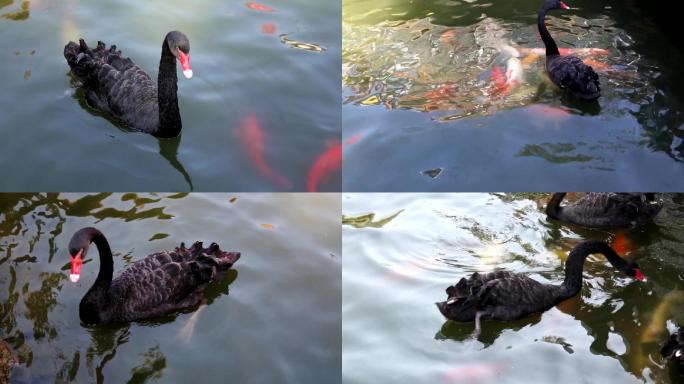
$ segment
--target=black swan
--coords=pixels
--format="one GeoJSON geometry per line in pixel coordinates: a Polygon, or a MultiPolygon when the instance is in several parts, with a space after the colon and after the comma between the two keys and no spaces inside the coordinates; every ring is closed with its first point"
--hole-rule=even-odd
{"type": "Polygon", "coordinates": [[[152,254],[141,260],[134,262],[113,280],[113,262],[111,250],[105,236],[97,229],[90,227],[81,229],[74,234],[69,244],[71,264],[70,281],[78,282],[83,261],[92,241],[97,247],[100,260],[100,269],[96,280],[80,302],[79,313],[81,321],[86,324],[102,324],[140,320],[161,316],[179,310],[195,306],[202,301],[202,292],[206,285],[221,278],[240,257],[240,252],[223,252],[215,242],[207,248],[203,248],[201,242],[196,242],[189,248],[185,248],[184,244],[172,251],[163,251],[152,254]]]}
{"type": "Polygon", "coordinates": [[[605,242],[592,240],[578,244],[571,250],[565,266],[565,281],[560,285],[544,284],[536,281],[523,274],[500,271],[484,274],[474,273],[468,279],[462,278],[457,284],[446,289],[448,297],[446,301],[436,303],[439,310],[447,319],[459,322],[467,322],[476,321],[475,334],[480,335],[480,320],[515,320],[534,313],[544,312],[559,303],[577,294],[581,290],[583,265],[587,256],[593,253],[602,253],[612,265],[624,273],[641,281],[644,277],[636,263],[625,261],[605,242]]]}
{"type": "Polygon", "coordinates": [[[598,76],[593,68],[583,63],[582,60],[575,56],[561,56],[557,46],[547,29],[545,23],[545,16],[548,11],[554,9],[571,9],[563,1],[555,0],[546,0],[544,4],[538,13],[538,29],[546,48],[546,67],[549,77],[554,84],[578,98],[585,100],[596,100],[600,95],[600,89],[598,76]]]}
{"type": "Polygon", "coordinates": [[[684,369],[684,328],[680,328],[677,333],[671,335],[669,340],[665,344],[662,348],[660,352],[662,357],[666,358],[679,364],[680,369],[684,369]]]}
{"type": "Polygon", "coordinates": [[[180,134],[182,126],[177,97],[177,85],[176,60],[180,62],[183,73],[186,78],[192,78],[189,53],[190,49],[189,41],[185,34],[174,30],[167,34],[163,42],[157,84],[152,81],[149,75],[129,58],[124,58],[113,44],[108,50],[103,42],[98,42],[96,49],[90,49],[82,38],[79,43],[69,42],[64,49],[64,55],[74,75],[81,83],[85,91],[86,100],[91,107],[107,113],[130,128],[164,138],[176,137],[180,134]]]}
{"type": "Polygon", "coordinates": [[[647,223],[655,217],[662,208],[662,201],[657,200],[654,193],[587,193],[575,202],[562,207],[560,205],[566,193],[554,193],[546,206],[546,213],[549,218],[567,222],[589,228],[601,228],[605,229],[616,228],[628,228],[647,223]]]}

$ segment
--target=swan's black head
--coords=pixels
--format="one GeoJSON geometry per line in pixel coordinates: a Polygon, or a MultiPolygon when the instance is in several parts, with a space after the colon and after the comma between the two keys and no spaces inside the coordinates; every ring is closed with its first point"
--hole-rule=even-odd
{"type": "Polygon", "coordinates": [[[173,55],[178,59],[181,65],[184,76],[189,79],[193,76],[192,69],[190,65],[190,44],[188,38],[184,33],[177,31],[171,31],[166,36],[165,41],[173,55]]]}
{"type": "Polygon", "coordinates": [[[543,8],[548,9],[546,10],[557,9],[563,9],[567,10],[571,8],[570,7],[560,0],[547,0],[545,3],[543,8]]]}
{"type": "Polygon", "coordinates": [[[69,243],[69,253],[71,266],[70,275],[70,281],[75,283],[79,281],[83,262],[86,256],[93,237],[99,232],[96,228],[82,228],[73,235],[69,243]]]}
{"type": "Polygon", "coordinates": [[[628,262],[625,268],[623,268],[623,271],[626,275],[636,279],[640,281],[645,281],[645,277],[640,269],[636,263],[632,262],[628,262]]]}

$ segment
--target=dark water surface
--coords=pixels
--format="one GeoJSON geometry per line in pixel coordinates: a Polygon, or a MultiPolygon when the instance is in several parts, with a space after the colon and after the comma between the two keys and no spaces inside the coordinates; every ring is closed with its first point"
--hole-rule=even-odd
{"type": "MultiPolygon", "coordinates": [[[[152,190],[247,191],[305,191],[309,170],[318,158],[340,140],[339,86],[340,82],[340,2],[299,0],[263,2],[267,10],[248,6],[251,2],[181,1],[107,1],[47,0],[13,1],[0,1],[0,57],[3,63],[3,80],[0,92],[0,139],[2,184],[0,191],[148,191],[152,190]],[[69,41],[83,37],[91,47],[99,40],[115,45],[156,80],[163,38],[170,29],[187,33],[191,43],[191,62],[195,76],[188,80],[179,75],[179,102],[183,124],[181,139],[161,140],[119,127],[86,106],[82,92],[74,92],[62,48],[69,41]]],[[[341,189],[340,171],[330,171],[316,184],[317,190],[332,191],[341,189]]]]}
{"type": "Polygon", "coordinates": [[[652,224],[625,232],[589,230],[547,221],[542,211],[549,194],[343,194],[343,213],[348,224],[343,228],[343,377],[345,383],[384,383],[409,382],[440,383],[659,383],[682,382],[666,368],[659,354],[660,346],[678,326],[684,325],[684,291],[681,284],[684,271],[684,195],[663,196],[665,206],[652,224]],[[474,324],[458,324],[445,320],[433,303],[446,299],[445,288],[473,272],[500,270],[526,273],[537,281],[562,284],[564,274],[563,263],[569,250],[582,239],[600,239],[608,241],[632,260],[637,260],[648,281],[640,282],[615,272],[602,256],[589,256],[584,267],[582,293],[541,314],[510,322],[484,322],[480,340],[472,339],[474,324]],[[373,219],[359,216],[375,213],[373,219]],[[382,220],[398,213],[392,220],[382,220]]]}
{"type": "Polygon", "coordinates": [[[552,11],[547,17],[547,26],[561,48],[583,49],[582,57],[599,72],[603,96],[595,103],[580,102],[563,95],[549,80],[544,70],[544,55],[529,49],[544,47],[537,33],[536,12],[543,1],[448,1],[348,0],[343,2],[343,104],[345,191],[622,190],[681,190],[684,186],[683,118],[684,82],[681,72],[684,57],[667,34],[630,1],[569,1],[572,11],[552,11]],[[502,75],[514,68],[516,85],[502,86],[502,75]]]}
{"type": "Polygon", "coordinates": [[[340,197],[336,194],[198,194],[184,195],[132,194],[82,194],[0,194],[0,340],[4,339],[16,353],[21,363],[12,376],[19,383],[59,383],[74,382],[139,383],[153,381],[169,383],[218,382],[263,383],[306,383],[339,382],[341,366],[341,253],[339,221],[340,197]],[[241,251],[242,256],[225,279],[211,286],[205,294],[210,304],[197,311],[173,315],[151,321],[109,326],[82,326],[78,316],[79,301],[96,278],[99,266],[96,249],[84,263],[81,283],[73,284],[68,280],[69,264],[67,245],[72,234],[83,226],[96,226],[108,237],[114,256],[115,277],[127,265],[151,253],[195,241],[216,242],[225,250],[241,251]]]}

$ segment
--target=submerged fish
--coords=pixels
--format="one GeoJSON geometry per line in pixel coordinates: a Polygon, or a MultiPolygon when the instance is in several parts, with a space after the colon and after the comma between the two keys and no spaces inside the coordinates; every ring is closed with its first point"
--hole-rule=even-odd
{"type": "Polygon", "coordinates": [[[584,59],[584,63],[587,65],[591,66],[594,70],[599,71],[606,71],[611,69],[611,67],[609,64],[592,59],[584,59]]]}
{"type": "MultiPolygon", "coordinates": [[[[605,49],[597,48],[559,48],[559,53],[564,56],[566,55],[585,56],[604,56],[608,55],[609,51],[605,49]]],[[[518,52],[524,55],[534,54],[540,56],[546,56],[546,48],[533,48],[517,47],[518,52]]]]}
{"type": "Polygon", "coordinates": [[[490,379],[501,374],[505,365],[498,363],[471,363],[469,364],[460,364],[450,370],[444,374],[445,381],[454,382],[471,383],[476,380],[490,379]]]}
{"type": "Polygon", "coordinates": [[[352,136],[348,139],[345,142],[346,145],[352,145],[356,143],[362,139],[362,135],[363,134],[359,133],[352,136]]]}
{"type": "Polygon", "coordinates": [[[680,307],[684,300],[684,291],[675,289],[675,290],[668,292],[658,304],[654,311],[650,321],[642,333],[641,342],[644,343],[657,342],[661,335],[664,335],[666,330],[666,323],[672,314],[672,310],[674,306],[680,307]]]}
{"type": "Polygon", "coordinates": [[[275,9],[269,6],[254,2],[247,2],[245,5],[250,9],[263,12],[273,12],[276,10],[275,9]]]}
{"type": "Polygon", "coordinates": [[[291,185],[290,181],[275,171],[269,166],[264,157],[264,134],[256,115],[252,113],[248,113],[244,119],[241,127],[238,132],[239,138],[242,144],[246,149],[250,158],[256,165],[260,172],[282,188],[289,188],[291,185]]]}
{"type": "Polygon", "coordinates": [[[342,144],[339,142],[334,142],[325,152],[318,156],[314,163],[309,170],[307,178],[307,191],[312,192],[316,192],[318,189],[318,183],[330,174],[341,169],[342,157],[342,144]]]}
{"type": "Polygon", "coordinates": [[[626,255],[632,251],[632,246],[626,236],[625,232],[622,231],[617,233],[611,245],[616,252],[621,255],[626,255]]]}
{"type": "Polygon", "coordinates": [[[276,31],[276,25],[272,23],[263,23],[261,27],[261,32],[265,34],[274,34],[276,31]]]}
{"type": "Polygon", "coordinates": [[[558,107],[551,106],[543,104],[533,104],[525,107],[525,111],[529,112],[536,116],[541,116],[549,118],[557,119],[566,118],[572,115],[572,113],[562,108],[558,107]]]}

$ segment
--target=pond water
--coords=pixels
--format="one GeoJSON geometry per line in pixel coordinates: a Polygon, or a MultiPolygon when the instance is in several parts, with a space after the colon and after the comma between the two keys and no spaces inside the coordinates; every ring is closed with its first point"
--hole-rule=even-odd
{"type": "Polygon", "coordinates": [[[284,382],[293,383],[339,382],[341,366],[341,292],[340,197],[336,194],[103,194],[88,195],[62,194],[0,194],[0,338],[12,348],[20,363],[13,371],[13,383],[64,383],[68,382],[139,383],[152,381],[180,383],[195,382],[224,382],[228,376],[231,381],[246,383],[284,382]],[[241,251],[242,256],[229,274],[206,291],[207,305],[199,309],[148,321],[106,326],[84,326],[79,322],[78,304],[98,273],[97,251],[90,253],[83,267],[81,280],[77,285],[69,282],[68,242],[74,232],[84,226],[96,226],[107,236],[114,255],[115,277],[128,264],[156,251],[173,248],[184,242],[203,241],[205,246],[215,241],[225,250],[241,251]]]}
{"type": "Polygon", "coordinates": [[[667,35],[631,2],[611,1],[598,3],[585,0],[567,1],[575,10],[549,12],[547,26],[561,48],[571,49],[599,72],[603,96],[595,103],[580,102],[567,97],[549,81],[544,68],[545,59],[537,29],[536,16],[542,0],[512,2],[475,0],[459,1],[428,0],[419,2],[346,0],[343,4],[343,101],[344,191],[433,191],[636,190],[681,190],[684,186],[682,115],[684,77],[680,74],[684,56],[667,35]]]}
{"type": "Polygon", "coordinates": [[[11,191],[262,191],[305,191],[309,182],[318,191],[340,191],[341,177],[338,168],[310,176],[317,160],[340,144],[340,2],[306,0],[255,2],[175,1],[118,1],[38,0],[20,1],[0,0],[0,55],[4,64],[0,122],[0,171],[5,176],[0,190],[11,191]],[[82,91],[75,91],[63,53],[65,43],[83,38],[92,47],[100,40],[115,45],[156,80],[163,38],[169,30],[181,30],[190,38],[193,79],[179,77],[179,103],[183,124],[182,137],[164,141],[117,125],[86,105],[82,91]]]}
{"type": "Polygon", "coordinates": [[[661,196],[665,205],[652,224],[626,231],[597,231],[547,221],[543,208],[550,194],[344,194],[342,207],[346,224],[343,229],[343,379],[345,383],[366,383],[371,377],[375,383],[415,382],[446,383],[581,383],[681,382],[681,378],[665,366],[659,354],[660,347],[673,331],[684,324],[682,280],[684,272],[684,195],[661,196]],[[581,293],[542,314],[508,322],[483,322],[481,338],[473,339],[474,323],[462,324],[446,321],[433,303],[446,299],[445,288],[471,273],[498,270],[524,273],[541,282],[561,284],[564,275],[563,262],[569,250],[582,239],[606,240],[627,257],[637,261],[648,281],[640,282],[615,272],[601,255],[590,256],[585,263],[581,293]]]}

